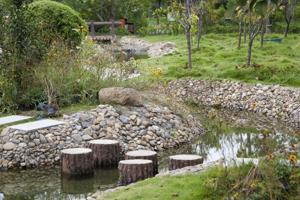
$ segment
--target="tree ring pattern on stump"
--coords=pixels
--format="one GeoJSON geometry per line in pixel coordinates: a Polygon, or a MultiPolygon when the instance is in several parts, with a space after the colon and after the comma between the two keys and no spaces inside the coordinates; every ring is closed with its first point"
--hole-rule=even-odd
{"type": "Polygon", "coordinates": [[[71,148],[69,149],[65,149],[61,151],[61,166],[62,174],[65,175],[72,176],[85,175],[89,175],[94,173],[93,154],[91,149],[85,148],[71,148]]]}
{"type": "Polygon", "coordinates": [[[169,170],[175,170],[177,169],[195,165],[202,164],[203,162],[203,158],[201,156],[189,154],[179,154],[181,155],[177,155],[171,156],[169,158],[169,170]]]}
{"type": "Polygon", "coordinates": [[[92,151],[91,149],[87,148],[68,148],[70,149],[65,149],[61,151],[61,153],[66,154],[84,154],[91,153],[92,151]]]}
{"type": "Polygon", "coordinates": [[[153,177],[153,164],[151,160],[137,159],[133,159],[135,160],[123,160],[119,162],[119,168],[118,166],[119,172],[119,184],[121,185],[125,185],[152,177],[153,177]]]}
{"type": "Polygon", "coordinates": [[[115,140],[105,139],[100,139],[96,140],[92,140],[87,143],[93,144],[97,144],[108,145],[115,144],[119,144],[119,142],[115,140]]]}
{"type": "Polygon", "coordinates": [[[155,151],[145,150],[138,150],[134,151],[130,151],[125,154],[125,159],[127,160],[134,159],[138,159],[151,160],[153,164],[153,173],[154,175],[158,174],[158,164],[157,153],[155,151]]]}
{"type": "Polygon", "coordinates": [[[94,166],[98,168],[108,168],[117,167],[120,160],[121,154],[121,147],[118,141],[114,140],[102,139],[98,139],[100,140],[92,140],[87,143],[87,147],[92,149],[93,150],[93,154],[94,166]]]}

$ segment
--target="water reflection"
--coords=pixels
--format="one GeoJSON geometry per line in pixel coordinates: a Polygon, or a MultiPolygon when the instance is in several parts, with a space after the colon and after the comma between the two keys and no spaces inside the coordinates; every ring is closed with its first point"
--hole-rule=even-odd
{"type": "Polygon", "coordinates": [[[200,108],[196,113],[205,127],[206,133],[193,142],[193,144],[183,146],[178,149],[170,150],[161,154],[160,170],[164,171],[168,169],[168,155],[183,153],[189,153],[201,155],[204,158],[204,162],[209,162],[221,159],[225,159],[225,162],[231,164],[236,162],[242,158],[256,158],[268,155],[276,151],[282,150],[300,141],[298,131],[275,120],[271,120],[263,116],[257,116],[257,114],[224,110],[218,110],[211,108],[200,108]]]}
{"type": "MultiPolygon", "coordinates": [[[[228,162],[240,158],[254,158],[266,155],[286,147],[299,141],[295,130],[276,121],[270,121],[269,119],[248,113],[201,108],[196,113],[205,127],[206,133],[189,145],[184,145],[177,149],[173,149],[159,154],[159,170],[163,171],[168,169],[168,156],[173,154],[182,153],[195,153],[204,157],[204,162],[208,162],[225,157],[228,162]]],[[[116,187],[118,179],[118,173],[117,169],[107,170],[97,170],[93,177],[81,179],[73,179],[61,178],[59,168],[53,168],[49,169],[40,169],[21,171],[0,172],[0,193],[5,193],[5,200],[55,200],[66,199],[73,200],[86,199],[87,196],[97,190],[105,190],[111,188],[116,187]]]]}
{"type": "Polygon", "coordinates": [[[117,169],[103,170],[96,170],[96,171],[93,177],[80,178],[80,179],[61,177],[59,168],[52,169],[30,170],[18,171],[0,172],[0,189],[5,195],[5,200],[43,200],[47,199],[51,200],[66,199],[86,199],[89,194],[94,192],[97,190],[104,190],[115,187],[118,179],[118,173],[117,169]]]}

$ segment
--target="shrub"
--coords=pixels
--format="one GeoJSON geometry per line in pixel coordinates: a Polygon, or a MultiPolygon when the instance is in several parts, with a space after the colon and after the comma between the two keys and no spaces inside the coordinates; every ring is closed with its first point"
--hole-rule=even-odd
{"type": "Polygon", "coordinates": [[[28,40],[31,44],[30,47],[33,52],[37,54],[43,55],[52,42],[58,39],[62,40],[69,45],[73,47],[79,45],[85,35],[87,30],[85,21],[80,17],[78,13],[69,7],[63,4],[56,2],[48,0],[42,0],[40,1],[36,1],[30,4],[25,8],[24,15],[25,21],[27,26],[27,30],[28,40]]]}
{"type": "Polygon", "coordinates": [[[46,98],[49,104],[63,106],[65,106],[76,103],[93,103],[97,101],[97,92],[103,87],[120,85],[124,84],[124,79],[133,71],[133,62],[117,62],[108,49],[102,49],[99,45],[94,45],[91,41],[87,40],[75,51],[71,49],[61,41],[54,42],[49,49],[48,53],[44,57],[42,61],[34,70],[35,79],[38,79],[38,86],[43,89],[46,98]]]}

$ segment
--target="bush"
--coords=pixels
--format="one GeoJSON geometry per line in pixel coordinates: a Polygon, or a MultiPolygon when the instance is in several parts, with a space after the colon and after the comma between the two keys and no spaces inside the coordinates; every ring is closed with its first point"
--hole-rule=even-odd
{"type": "Polygon", "coordinates": [[[37,87],[43,90],[44,94],[40,97],[46,97],[48,104],[55,104],[61,106],[65,106],[76,103],[95,103],[97,100],[97,92],[103,87],[120,85],[124,84],[124,80],[133,70],[133,62],[118,62],[108,49],[104,49],[88,40],[83,42],[76,52],[60,41],[54,42],[49,49],[48,53],[44,57],[42,61],[34,70],[35,79],[38,80],[37,87]]]}
{"type": "Polygon", "coordinates": [[[70,46],[74,47],[80,44],[83,38],[86,34],[87,27],[85,21],[80,17],[78,13],[69,7],[63,4],[56,2],[48,0],[42,0],[40,1],[36,1],[30,4],[25,8],[24,15],[25,20],[27,28],[28,41],[30,41],[30,47],[34,54],[38,54],[43,55],[52,42],[58,39],[65,41],[70,46]]]}

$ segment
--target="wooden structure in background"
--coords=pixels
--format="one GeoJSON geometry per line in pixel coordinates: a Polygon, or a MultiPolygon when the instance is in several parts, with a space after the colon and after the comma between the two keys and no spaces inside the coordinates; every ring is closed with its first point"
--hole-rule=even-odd
{"type": "Polygon", "coordinates": [[[117,26],[118,27],[121,29],[126,30],[131,33],[134,33],[134,25],[133,23],[129,23],[128,24],[127,19],[121,19],[118,21],[112,20],[108,21],[98,22],[90,21],[92,22],[87,22],[87,24],[89,28],[89,37],[93,40],[99,42],[115,42],[116,38],[115,30],[117,26]],[[105,35],[96,35],[96,33],[95,28],[98,26],[109,26],[110,28],[110,33],[105,35]]]}

